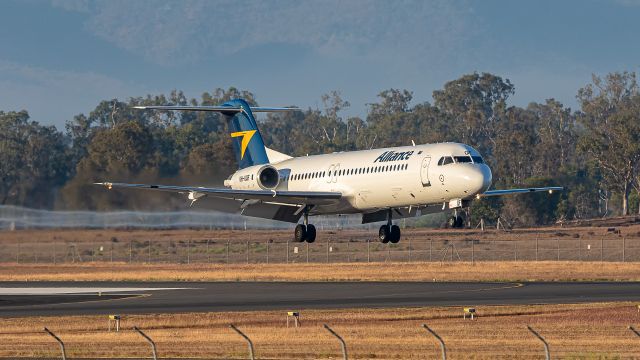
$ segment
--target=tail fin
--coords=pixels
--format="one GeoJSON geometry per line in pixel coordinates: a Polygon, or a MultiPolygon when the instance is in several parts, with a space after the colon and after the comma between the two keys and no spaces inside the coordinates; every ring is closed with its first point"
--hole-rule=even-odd
{"type": "Polygon", "coordinates": [[[242,109],[242,111],[233,113],[223,113],[227,120],[230,133],[233,142],[234,152],[240,169],[255,165],[270,163],[266,152],[264,143],[254,118],[250,107],[247,102],[241,99],[236,99],[228,102],[223,105],[242,109]]]}
{"type": "Polygon", "coordinates": [[[235,99],[225,103],[220,106],[135,106],[136,109],[176,110],[191,111],[211,111],[218,112],[224,115],[227,120],[230,133],[233,143],[235,155],[240,169],[255,165],[270,163],[264,143],[259,131],[254,117],[252,112],[267,112],[298,111],[298,108],[282,108],[260,107],[251,107],[244,99],[235,99]]]}

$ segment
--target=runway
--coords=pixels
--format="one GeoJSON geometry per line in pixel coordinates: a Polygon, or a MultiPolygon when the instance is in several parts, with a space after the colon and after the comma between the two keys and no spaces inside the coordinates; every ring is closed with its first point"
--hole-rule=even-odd
{"type": "Polygon", "coordinates": [[[0,282],[0,316],[35,316],[193,312],[271,310],[283,309],[292,310],[331,308],[443,306],[454,305],[519,304],[569,303],[617,301],[640,301],[640,282],[588,282],[466,283],[398,282],[158,282],[125,283],[118,282],[0,282]]]}

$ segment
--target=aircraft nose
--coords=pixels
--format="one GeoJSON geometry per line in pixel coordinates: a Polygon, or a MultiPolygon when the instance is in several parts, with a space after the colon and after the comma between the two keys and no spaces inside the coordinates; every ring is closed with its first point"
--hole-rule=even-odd
{"type": "Polygon", "coordinates": [[[485,164],[478,164],[470,167],[465,180],[467,181],[467,192],[473,195],[484,192],[490,187],[492,179],[492,174],[490,168],[485,164]]]}

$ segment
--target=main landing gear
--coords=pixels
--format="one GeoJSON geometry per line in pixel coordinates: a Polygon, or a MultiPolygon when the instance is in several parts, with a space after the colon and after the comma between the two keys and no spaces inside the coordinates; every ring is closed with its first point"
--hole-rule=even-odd
{"type": "Polygon", "coordinates": [[[400,239],[401,235],[399,226],[392,224],[392,210],[389,208],[387,216],[387,224],[380,227],[379,232],[379,238],[380,242],[385,243],[391,242],[392,243],[398,243],[400,239]]]}
{"type": "Polygon", "coordinates": [[[316,229],[314,225],[308,223],[308,208],[305,207],[303,217],[303,224],[298,224],[295,229],[294,234],[294,242],[304,242],[313,243],[316,238],[316,229]]]}

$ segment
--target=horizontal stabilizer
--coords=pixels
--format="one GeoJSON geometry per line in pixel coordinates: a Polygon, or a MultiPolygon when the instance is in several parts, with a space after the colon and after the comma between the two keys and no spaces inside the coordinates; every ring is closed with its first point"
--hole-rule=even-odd
{"type": "MultiPolygon", "coordinates": [[[[245,111],[241,107],[233,106],[157,106],[135,106],[132,108],[143,110],[156,110],[179,111],[203,111],[227,113],[236,113],[245,111]]],[[[250,107],[251,112],[277,112],[300,111],[300,109],[295,107],[250,107]]]]}

